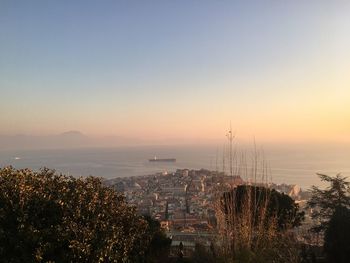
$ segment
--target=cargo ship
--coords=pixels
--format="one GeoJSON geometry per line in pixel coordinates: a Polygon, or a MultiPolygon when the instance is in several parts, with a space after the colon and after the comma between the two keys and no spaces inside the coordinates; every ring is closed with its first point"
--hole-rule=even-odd
{"type": "Polygon", "coordinates": [[[176,159],[174,158],[158,158],[155,156],[154,158],[150,159],[149,158],[149,162],[176,162],[176,159]]]}

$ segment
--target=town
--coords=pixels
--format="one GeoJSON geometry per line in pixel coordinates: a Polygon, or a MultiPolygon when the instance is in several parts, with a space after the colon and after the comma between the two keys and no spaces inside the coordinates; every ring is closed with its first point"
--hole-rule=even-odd
{"type": "MultiPolygon", "coordinates": [[[[195,244],[199,243],[208,248],[209,248],[215,237],[215,204],[216,196],[225,186],[226,189],[247,183],[239,176],[230,176],[218,171],[211,171],[203,169],[197,170],[183,169],[179,169],[172,173],[164,172],[145,176],[117,178],[106,181],[108,185],[112,185],[117,191],[124,193],[128,203],[136,207],[139,214],[144,215],[148,215],[160,222],[161,226],[172,240],[171,247],[171,253],[176,254],[176,250],[181,242],[188,252],[194,251],[195,244]]],[[[289,195],[291,197],[303,207],[308,197],[308,193],[302,191],[298,185],[276,184],[269,184],[269,187],[289,195]]]]}

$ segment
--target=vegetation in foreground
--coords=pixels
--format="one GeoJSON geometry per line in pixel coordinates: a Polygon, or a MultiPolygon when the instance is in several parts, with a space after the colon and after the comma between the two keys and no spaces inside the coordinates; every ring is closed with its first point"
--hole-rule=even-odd
{"type": "MultiPolygon", "coordinates": [[[[161,230],[158,222],[149,217],[138,216],[133,207],[128,206],[123,196],[112,189],[103,185],[101,180],[93,177],[79,178],[56,174],[53,170],[45,169],[36,172],[26,169],[18,170],[9,167],[0,169],[0,254],[1,262],[141,262],[147,263],[166,262],[243,262],[316,262],[315,258],[304,256],[299,242],[295,238],[292,229],[300,225],[304,215],[290,197],[261,186],[240,186],[232,190],[222,192],[217,205],[217,218],[219,239],[208,249],[198,244],[191,258],[168,258],[170,241],[161,230]]],[[[312,197],[309,201],[309,207],[314,209],[313,218],[318,223],[312,230],[324,234],[324,251],[328,262],[344,263],[350,260],[350,183],[339,175],[335,177],[320,175],[321,179],[329,183],[329,187],[324,190],[314,187],[311,190],[312,197]]]]}
{"type": "Polygon", "coordinates": [[[314,210],[312,216],[316,224],[312,229],[313,232],[318,233],[322,233],[324,237],[324,250],[328,262],[335,263],[345,263],[350,262],[350,182],[348,182],[346,177],[344,177],[339,174],[333,177],[327,175],[319,174],[321,180],[326,182],[330,185],[324,190],[314,186],[311,189],[312,198],[308,202],[308,206],[314,210]]]}
{"type": "Polygon", "coordinates": [[[304,213],[299,211],[298,205],[288,196],[266,187],[260,186],[241,185],[228,192],[224,193],[217,207],[218,226],[221,240],[218,242],[223,245],[220,248],[220,254],[224,255],[224,262],[272,262],[299,262],[300,259],[296,240],[292,229],[300,225],[304,217],[304,213]]]}
{"type": "Polygon", "coordinates": [[[52,170],[46,169],[36,172],[26,169],[18,170],[8,167],[0,170],[0,254],[1,262],[143,262],[152,257],[155,252],[152,244],[166,239],[150,219],[146,220],[136,214],[135,209],[127,205],[123,196],[112,189],[104,186],[100,179],[92,177],[84,178],[76,178],[69,176],[55,174],[52,170]]]}

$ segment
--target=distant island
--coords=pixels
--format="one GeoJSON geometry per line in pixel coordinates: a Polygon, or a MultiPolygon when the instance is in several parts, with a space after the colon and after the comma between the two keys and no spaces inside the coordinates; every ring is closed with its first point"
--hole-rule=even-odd
{"type": "Polygon", "coordinates": [[[87,135],[80,131],[74,130],[70,130],[59,134],[41,135],[20,134],[16,135],[0,135],[0,148],[8,150],[18,149],[22,150],[33,149],[59,149],[63,148],[67,149],[89,147],[116,147],[120,146],[140,144],[145,142],[141,140],[136,138],[131,138],[120,136],[93,136],[87,135]]]}

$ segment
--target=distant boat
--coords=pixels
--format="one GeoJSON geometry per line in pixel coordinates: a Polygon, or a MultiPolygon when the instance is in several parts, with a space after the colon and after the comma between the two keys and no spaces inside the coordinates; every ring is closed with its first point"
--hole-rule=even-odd
{"type": "Polygon", "coordinates": [[[20,160],[22,158],[18,157],[14,157],[15,160],[20,160]]]}
{"type": "Polygon", "coordinates": [[[176,162],[176,159],[174,158],[158,158],[155,156],[154,158],[150,159],[149,158],[149,162],[176,162]]]}

